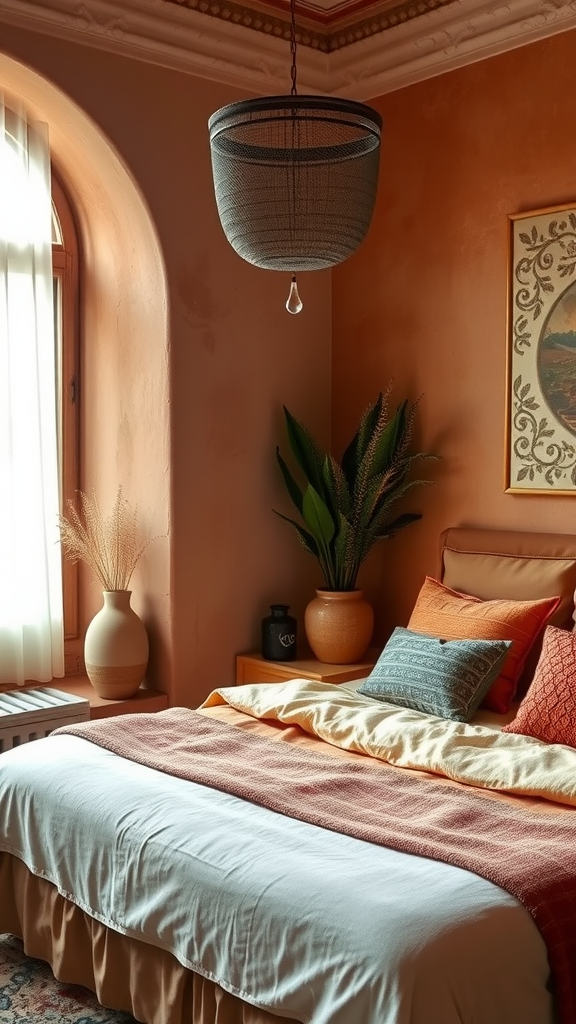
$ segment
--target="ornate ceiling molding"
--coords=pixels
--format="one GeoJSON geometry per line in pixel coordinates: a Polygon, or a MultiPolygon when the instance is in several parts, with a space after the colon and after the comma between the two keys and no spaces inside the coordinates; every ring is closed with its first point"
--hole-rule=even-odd
{"type": "MultiPolygon", "coordinates": [[[[289,84],[286,44],[282,39],[260,35],[238,25],[209,18],[202,13],[165,3],[161,0],[22,0],[0,0],[0,21],[30,30],[181,71],[257,93],[285,92],[289,84]]],[[[299,76],[303,86],[313,92],[323,92],[326,84],[327,58],[323,53],[309,51],[299,76]]]]}
{"type": "MultiPolygon", "coordinates": [[[[319,0],[299,0],[297,7],[297,41],[299,45],[329,53],[362,40],[416,20],[426,13],[435,11],[442,7],[459,2],[459,0],[390,0],[319,0]]],[[[266,34],[290,41],[291,28],[288,4],[282,0],[248,0],[243,4],[230,0],[163,0],[175,4],[266,34]]]]}
{"type": "MultiPolygon", "coordinates": [[[[211,18],[197,11],[155,0],[21,0],[1,0],[0,21],[23,28],[181,71],[257,93],[285,92],[289,84],[289,64],[285,42],[275,36],[263,36],[239,25],[211,18]]],[[[299,63],[299,76],[302,86],[316,93],[325,91],[327,70],[327,55],[305,50],[306,58],[299,63]]]]}
{"type": "MultiPolygon", "coordinates": [[[[285,22],[275,6],[268,15],[263,0],[256,0],[254,8],[221,0],[198,0],[197,9],[186,6],[183,0],[8,0],[1,0],[0,21],[229,84],[256,93],[285,93],[289,87],[289,58],[285,38],[285,22]],[[242,13],[251,18],[268,19],[270,30],[246,26],[242,13]]],[[[451,0],[436,7],[413,0],[418,15],[379,30],[376,15],[369,17],[370,8],[362,7],[362,18],[352,26],[348,17],[340,30],[331,24],[330,33],[343,36],[333,52],[323,52],[319,46],[301,45],[298,53],[299,91],[332,94],[367,100],[449,70],[576,27],[576,0],[451,0]]]]}
{"type": "Polygon", "coordinates": [[[466,65],[571,29],[576,28],[576,0],[511,0],[507,3],[487,2],[483,0],[458,0],[454,5],[421,16],[416,22],[400,25],[390,35],[390,47],[382,47],[382,36],[370,38],[355,46],[344,48],[330,55],[329,71],[331,92],[337,95],[345,95],[353,99],[366,100],[466,65]]]}

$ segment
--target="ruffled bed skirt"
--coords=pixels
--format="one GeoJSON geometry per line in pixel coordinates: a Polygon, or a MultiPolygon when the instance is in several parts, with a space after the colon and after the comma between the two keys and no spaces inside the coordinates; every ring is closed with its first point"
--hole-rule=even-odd
{"type": "MultiPolygon", "coordinates": [[[[95,992],[102,1006],[126,1011],[145,1024],[278,1024],[278,1016],[249,1005],[212,982],[183,967],[169,952],[115,932],[88,916],[75,904],[63,897],[51,883],[32,874],[20,860],[0,851],[0,932],[13,934],[22,939],[27,955],[49,962],[56,978],[64,982],[82,985],[95,992]]],[[[297,1024],[284,1017],[285,1024],[297,1024]]]]}

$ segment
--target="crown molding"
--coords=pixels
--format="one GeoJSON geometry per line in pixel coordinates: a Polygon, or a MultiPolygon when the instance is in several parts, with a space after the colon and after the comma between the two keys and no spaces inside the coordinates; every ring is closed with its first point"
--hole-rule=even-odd
{"type": "MultiPolygon", "coordinates": [[[[289,55],[285,40],[206,13],[162,0],[0,0],[0,22],[127,56],[261,94],[287,92],[289,85],[289,55]]],[[[301,92],[345,95],[357,100],[368,100],[425,79],[576,27],[576,0],[457,0],[426,12],[414,19],[326,54],[305,46],[298,47],[298,78],[301,92]]]]}
{"type": "Polygon", "coordinates": [[[345,95],[352,99],[367,100],[464,66],[571,29],[576,28],[576,2],[572,0],[511,0],[507,3],[487,2],[483,0],[459,0],[448,7],[424,14],[415,21],[397,26],[391,34],[391,46],[382,47],[382,37],[373,37],[355,45],[336,51],[330,55],[329,71],[331,92],[336,95],[345,95]]]}
{"type": "MultiPolygon", "coordinates": [[[[180,71],[261,94],[282,94],[290,90],[289,51],[284,40],[254,32],[240,25],[212,18],[198,11],[157,0],[0,0],[0,22],[180,71]]],[[[299,60],[299,79],[302,89],[314,93],[325,93],[328,69],[327,55],[310,49],[299,60]]]]}

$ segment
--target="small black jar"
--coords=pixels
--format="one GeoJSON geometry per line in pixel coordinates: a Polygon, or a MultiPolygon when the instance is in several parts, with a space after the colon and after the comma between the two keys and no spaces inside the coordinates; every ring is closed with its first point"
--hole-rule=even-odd
{"type": "Polygon", "coordinates": [[[296,618],[288,614],[289,606],[278,604],[270,605],[271,614],[262,620],[262,655],[265,660],[276,661],[290,661],[296,659],[297,649],[297,625],[296,618]]]}

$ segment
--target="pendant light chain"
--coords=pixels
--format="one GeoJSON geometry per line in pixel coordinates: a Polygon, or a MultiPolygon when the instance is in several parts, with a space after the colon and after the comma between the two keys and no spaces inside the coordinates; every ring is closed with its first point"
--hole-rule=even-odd
{"type": "MultiPolygon", "coordinates": [[[[291,67],[291,97],[297,97],[297,52],[296,31],[295,0],[290,0],[291,25],[290,36],[290,47],[292,60],[291,67]]],[[[293,272],[292,276],[289,294],[285,307],[287,311],[293,314],[299,313],[304,308],[298,292],[296,274],[293,272]]],[[[296,184],[296,169],[294,160],[292,160],[291,167],[292,179],[291,202],[289,202],[290,216],[290,234],[293,238],[296,213],[295,207],[297,191],[296,184]]],[[[295,111],[293,111],[292,124],[292,153],[296,150],[298,144],[295,111]]]]}
{"type": "Polygon", "coordinates": [[[291,23],[290,46],[292,59],[291,72],[291,79],[292,83],[291,90],[291,96],[297,96],[297,76],[296,53],[297,49],[296,34],[295,5],[295,0],[291,0],[290,6],[291,16],[291,23]]]}

